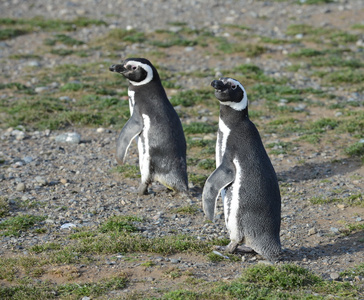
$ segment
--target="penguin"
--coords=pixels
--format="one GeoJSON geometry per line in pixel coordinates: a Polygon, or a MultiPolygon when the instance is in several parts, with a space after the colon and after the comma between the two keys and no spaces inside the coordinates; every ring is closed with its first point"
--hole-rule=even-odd
{"type": "Polygon", "coordinates": [[[220,111],[216,147],[216,168],[206,181],[202,193],[203,210],[207,218],[213,222],[217,199],[221,193],[223,201],[225,223],[230,237],[230,241],[225,250],[231,253],[240,249],[239,244],[244,242],[247,247],[241,247],[252,250],[269,260],[276,261],[281,253],[280,233],[281,211],[281,199],[277,176],[264,147],[258,131],[254,124],[250,121],[248,113],[248,100],[246,92],[242,84],[234,79],[225,77],[211,82],[211,86],[215,89],[215,97],[220,101],[220,111]]]}
{"type": "Polygon", "coordinates": [[[157,181],[177,193],[179,192],[187,194],[188,190],[187,165],[186,162],[186,142],[181,122],[176,112],[168,99],[157,71],[150,61],[144,58],[128,58],[120,64],[113,65],[109,67],[109,71],[119,73],[129,80],[129,85],[128,90],[130,114],[131,116],[122,129],[117,140],[116,155],[116,159],[119,164],[123,164],[129,147],[133,139],[137,138],[139,157],[139,164],[141,175],[141,182],[138,188],[138,195],[144,195],[148,194],[148,186],[153,181],[157,181]]]}

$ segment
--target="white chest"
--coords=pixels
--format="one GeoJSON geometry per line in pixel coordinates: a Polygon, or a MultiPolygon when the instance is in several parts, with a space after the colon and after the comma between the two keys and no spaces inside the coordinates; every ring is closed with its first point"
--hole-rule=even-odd
{"type": "Polygon", "coordinates": [[[129,103],[130,115],[134,114],[133,113],[133,111],[135,103],[135,98],[134,100],[135,95],[135,91],[128,90],[129,103]]]}
{"type": "Polygon", "coordinates": [[[217,137],[216,150],[216,167],[217,167],[221,164],[222,158],[225,152],[226,148],[227,140],[230,134],[230,130],[231,131],[222,120],[223,119],[219,119],[219,129],[217,137]]]}
{"type": "Polygon", "coordinates": [[[227,198],[224,202],[224,208],[225,222],[228,229],[231,237],[236,237],[237,240],[240,232],[238,223],[240,198],[239,195],[241,186],[242,176],[242,170],[239,161],[235,158],[233,161],[236,170],[235,179],[230,188],[231,192],[227,194],[227,198]]]}
{"type": "Polygon", "coordinates": [[[143,129],[140,137],[138,141],[139,163],[141,172],[142,181],[145,181],[148,177],[149,179],[150,164],[149,137],[150,123],[150,119],[148,115],[142,114],[143,122],[143,129]]]}

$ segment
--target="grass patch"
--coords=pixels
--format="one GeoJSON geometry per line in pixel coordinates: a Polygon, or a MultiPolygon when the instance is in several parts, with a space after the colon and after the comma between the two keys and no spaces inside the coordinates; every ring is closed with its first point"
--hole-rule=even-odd
{"type": "Polygon", "coordinates": [[[43,17],[38,16],[30,19],[3,18],[0,18],[0,25],[5,26],[18,27],[27,29],[29,31],[45,30],[46,31],[75,31],[79,27],[87,27],[93,25],[99,26],[103,25],[107,25],[107,23],[103,21],[81,17],[69,21],[67,20],[51,19],[47,19],[43,17]]]}
{"type": "Polygon", "coordinates": [[[199,212],[200,208],[196,205],[188,205],[190,206],[185,206],[172,209],[171,212],[172,213],[186,215],[193,215],[199,212]]]}
{"type": "Polygon", "coordinates": [[[10,39],[17,37],[21,35],[28,34],[29,32],[29,30],[18,29],[12,28],[5,28],[1,29],[0,30],[0,41],[10,39]]]}
{"type": "Polygon", "coordinates": [[[205,242],[197,239],[189,235],[182,235],[166,236],[152,239],[143,236],[134,230],[137,228],[129,222],[128,223],[111,220],[100,226],[100,230],[105,232],[105,234],[100,234],[96,237],[79,239],[76,243],[65,248],[62,255],[65,256],[56,261],[57,263],[66,262],[74,262],[75,257],[79,257],[83,255],[95,254],[132,253],[141,252],[156,253],[164,255],[169,255],[177,253],[189,253],[193,252],[202,253],[207,253],[212,246],[212,242],[205,242]],[[69,260],[66,256],[71,256],[69,260]]]}
{"type": "Polygon", "coordinates": [[[214,170],[216,167],[215,161],[216,160],[212,159],[206,158],[208,159],[204,159],[198,162],[197,167],[204,170],[214,170]]]}
{"type": "Polygon", "coordinates": [[[278,289],[289,290],[296,289],[301,287],[313,285],[322,282],[322,279],[308,270],[301,267],[290,264],[285,264],[277,267],[273,266],[268,266],[258,265],[254,267],[248,269],[243,273],[241,277],[241,281],[243,281],[258,284],[262,286],[268,287],[272,289],[278,289]]]}
{"type": "Polygon", "coordinates": [[[30,299],[55,299],[55,294],[58,298],[67,299],[80,299],[83,297],[99,297],[107,293],[112,290],[121,290],[125,288],[128,281],[127,276],[123,273],[121,273],[117,276],[104,279],[98,282],[85,283],[81,284],[73,283],[57,285],[49,282],[44,282],[32,284],[21,284],[16,286],[0,287],[0,295],[1,299],[30,299]]]}
{"type": "Polygon", "coordinates": [[[350,223],[345,225],[345,229],[341,231],[344,235],[349,235],[355,232],[359,232],[364,231],[364,223],[350,223]]]}
{"type": "Polygon", "coordinates": [[[198,147],[202,148],[209,147],[215,147],[216,142],[213,140],[205,140],[201,138],[194,138],[188,137],[187,139],[187,143],[188,147],[198,147]]]}
{"type": "Polygon", "coordinates": [[[123,165],[119,165],[112,169],[111,170],[112,173],[120,173],[125,178],[140,178],[140,171],[138,166],[134,165],[125,164],[123,165]]]}
{"type": "Polygon", "coordinates": [[[324,52],[322,51],[317,50],[308,48],[305,48],[300,50],[297,52],[291,53],[290,52],[289,57],[297,58],[306,57],[312,57],[324,55],[324,52]]]}
{"type": "Polygon", "coordinates": [[[59,250],[63,247],[60,244],[52,242],[48,243],[47,243],[39,245],[35,245],[33,246],[29,249],[31,252],[38,253],[46,252],[47,251],[59,250]]]}
{"type": "Polygon", "coordinates": [[[256,44],[242,43],[235,43],[229,42],[226,38],[222,37],[220,37],[216,39],[218,43],[217,46],[217,50],[225,54],[239,53],[243,53],[248,57],[256,57],[261,55],[265,53],[267,49],[263,46],[255,43],[256,44]]]}
{"type": "Polygon", "coordinates": [[[323,82],[327,84],[328,83],[342,83],[359,84],[363,82],[364,80],[364,74],[363,70],[359,69],[358,70],[354,69],[347,68],[341,70],[326,72],[321,72],[317,71],[315,74],[320,77],[323,78],[323,82]]]}
{"type": "Polygon", "coordinates": [[[189,124],[184,124],[183,127],[185,134],[200,134],[205,133],[203,134],[209,133],[213,133],[217,132],[217,127],[218,126],[200,122],[193,122],[189,124]]]}
{"type": "Polygon", "coordinates": [[[44,221],[46,218],[45,216],[23,215],[19,215],[17,216],[8,218],[0,222],[0,230],[2,235],[7,236],[20,236],[22,232],[26,231],[44,221]]]}
{"type": "MultiPolygon", "coordinates": [[[[127,101],[121,101],[117,98],[109,96],[102,96],[91,94],[81,96],[77,102],[69,101],[61,101],[57,98],[50,97],[46,95],[26,97],[13,102],[11,98],[0,100],[0,109],[5,113],[3,119],[3,125],[10,127],[15,127],[19,125],[28,126],[37,129],[51,129],[51,130],[63,128],[67,126],[108,126],[118,124],[121,126],[129,119],[129,109],[127,101]]],[[[64,93],[74,93],[83,92],[87,85],[79,83],[69,83],[60,88],[64,93]]]]}
{"type": "Polygon", "coordinates": [[[111,232],[113,233],[128,232],[136,232],[140,230],[134,225],[137,223],[142,222],[142,219],[137,217],[129,216],[116,216],[109,219],[100,227],[100,231],[103,233],[111,232]]]}
{"type": "Polygon", "coordinates": [[[293,147],[292,143],[288,142],[278,142],[276,143],[271,143],[266,145],[267,148],[271,149],[269,153],[277,155],[282,154],[287,154],[293,147]]]}
{"type": "Polygon", "coordinates": [[[360,157],[364,156],[364,143],[362,142],[358,142],[356,143],[351,145],[346,148],[345,147],[345,152],[348,156],[353,157],[360,157]]]}
{"type": "Polygon", "coordinates": [[[180,105],[184,107],[190,107],[195,105],[196,104],[207,102],[205,101],[213,98],[213,93],[209,90],[189,90],[187,91],[181,91],[171,97],[170,102],[171,102],[173,106],[178,106],[180,105]]]}
{"type": "Polygon", "coordinates": [[[360,30],[364,31],[364,24],[353,24],[351,28],[353,29],[360,30]]]}
{"type": "Polygon", "coordinates": [[[189,182],[193,183],[192,184],[201,188],[203,187],[206,180],[208,176],[206,175],[193,173],[189,172],[188,177],[189,182]]]}
{"type": "Polygon", "coordinates": [[[49,46],[53,46],[57,44],[57,43],[61,43],[68,46],[76,46],[84,44],[84,42],[73,38],[68,35],[62,34],[57,34],[53,37],[55,38],[47,39],[45,39],[44,44],[49,46]]]}
{"type": "Polygon", "coordinates": [[[316,133],[312,134],[307,134],[303,135],[298,139],[301,140],[306,141],[311,144],[318,144],[320,141],[320,135],[316,133]]]}
{"type": "MultiPolygon", "coordinates": [[[[224,283],[212,290],[211,294],[215,296],[219,295],[220,299],[311,299],[318,299],[325,298],[326,294],[330,298],[333,294],[337,296],[353,296],[358,294],[357,290],[349,284],[343,284],[334,282],[330,283],[325,281],[308,270],[291,264],[277,266],[272,266],[256,265],[245,270],[240,278],[230,283],[224,283]],[[316,293],[317,295],[313,297],[312,292],[316,293]],[[307,293],[309,289],[311,292],[307,293]]],[[[206,293],[199,299],[208,299],[208,293],[206,293]]]]}
{"type": "Polygon", "coordinates": [[[337,203],[341,203],[345,204],[349,206],[364,206],[363,197],[364,196],[360,193],[341,198],[336,197],[334,198],[325,198],[321,196],[312,197],[310,200],[311,205],[312,204],[322,204],[337,203]]]}
{"type": "Polygon", "coordinates": [[[7,198],[1,196],[0,199],[0,218],[4,217],[8,214],[10,210],[9,203],[7,198]]]}
{"type": "Polygon", "coordinates": [[[347,276],[351,277],[358,276],[364,276],[364,263],[362,263],[357,266],[351,269],[341,272],[340,275],[342,277],[347,276]]]}

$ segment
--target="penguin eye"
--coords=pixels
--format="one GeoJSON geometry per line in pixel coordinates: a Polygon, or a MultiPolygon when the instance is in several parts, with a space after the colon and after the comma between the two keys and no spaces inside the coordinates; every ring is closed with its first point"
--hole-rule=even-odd
{"type": "Polygon", "coordinates": [[[237,87],[237,86],[233,84],[232,86],[231,84],[231,87],[234,91],[237,87]]]}
{"type": "Polygon", "coordinates": [[[132,66],[132,70],[136,70],[137,68],[137,66],[132,66]]]}

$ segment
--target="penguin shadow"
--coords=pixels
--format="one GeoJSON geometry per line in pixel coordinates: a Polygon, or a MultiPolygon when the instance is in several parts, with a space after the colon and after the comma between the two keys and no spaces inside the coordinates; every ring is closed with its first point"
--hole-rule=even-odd
{"type": "Polygon", "coordinates": [[[361,167],[361,162],[357,160],[347,158],[349,159],[344,159],[332,161],[328,161],[320,163],[306,163],[302,165],[297,165],[293,167],[289,170],[276,173],[280,181],[291,181],[295,182],[313,179],[317,179],[328,178],[337,175],[343,175],[347,173],[355,171],[361,167]]]}
{"type": "Polygon", "coordinates": [[[351,234],[348,236],[339,236],[335,242],[317,245],[312,247],[308,246],[303,246],[297,249],[286,249],[288,248],[282,250],[281,261],[301,261],[305,258],[313,261],[334,258],[332,259],[336,259],[340,256],[343,256],[349,254],[351,255],[360,252],[364,252],[364,231],[362,230],[351,234]]]}

